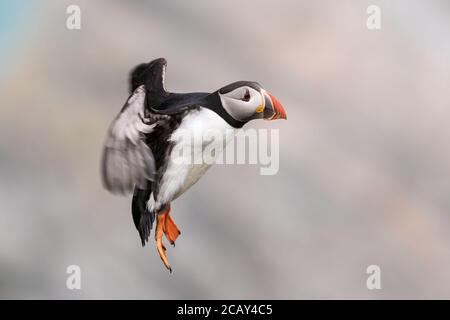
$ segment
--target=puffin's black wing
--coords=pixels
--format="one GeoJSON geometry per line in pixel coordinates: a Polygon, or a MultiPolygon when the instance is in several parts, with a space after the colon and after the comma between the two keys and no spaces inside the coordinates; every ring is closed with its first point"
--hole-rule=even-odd
{"type": "Polygon", "coordinates": [[[144,85],[146,90],[146,107],[149,112],[156,114],[172,115],[181,113],[187,110],[197,108],[204,102],[209,93],[172,93],[165,90],[164,85],[164,81],[167,62],[164,58],[159,58],[147,63],[141,64],[135,67],[131,73],[130,80],[130,87],[133,91],[141,85],[144,85]]]}
{"type": "Polygon", "coordinates": [[[138,86],[144,85],[147,93],[147,100],[150,106],[161,103],[169,94],[164,88],[164,79],[167,62],[164,58],[160,58],[152,61],[148,63],[144,63],[140,64],[133,69],[130,74],[130,91],[133,92],[138,86]]]}
{"type": "Polygon", "coordinates": [[[147,135],[151,133],[156,125],[156,121],[145,117],[145,101],[146,95],[144,86],[139,86],[128,99],[121,111],[112,124],[109,129],[103,150],[102,163],[102,178],[105,188],[112,192],[128,193],[132,191],[135,185],[142,189],[146,188],[148,180],[153,180],[155,173],[155,161],[151,150],[145,140],[147,135]]]}

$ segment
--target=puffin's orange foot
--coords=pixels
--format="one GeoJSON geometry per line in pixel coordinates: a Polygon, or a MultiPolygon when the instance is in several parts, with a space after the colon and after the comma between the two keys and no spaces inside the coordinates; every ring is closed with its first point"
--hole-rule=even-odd
{"type": "Polygon", "coordinates": [[[177,226],[170,215],[170,204],[165,215],[164,226],[163,230],[166,237],[169,242],[174,246],[175,246],[175,242],[178,237],[181,233],[177,226]]]}
{"type": "Polygon", "coordinates": [[[157,218],[156,229],[155,233],[156,247],[161,259],[166,267],[172,274],[172,270],[168,261],[166,254],[166,249],[162,242],[162,238],[164,231],[163,231],[165,223],[166,215],[168,212],[168,210],[165,211],[157,214],[157,218]]]}

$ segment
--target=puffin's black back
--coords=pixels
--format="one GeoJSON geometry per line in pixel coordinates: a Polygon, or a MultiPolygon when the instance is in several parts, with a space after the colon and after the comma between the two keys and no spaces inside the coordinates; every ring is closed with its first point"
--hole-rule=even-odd
{"type": "Polygon", "coordinates": [[[203,92],[185,93],[173,93],[167,92],[164,88],[164,76],[167,63],[164,58],[159,58],[148,63],[140,64],[132,71],[130,79],[130,87],[133,91],[139,86],[144,84],[146,89],[146,108],[155,114],[174,115],[181,113],[185,111],[197,108],[200,106],[207,108],[215,112],[233,127],[240,128],[246,123],[235,119],[230,116],[223,107],[219,97],[219,92],[224,93],[243,85],[247,85],[258,89],[260,86],[258,83],[250,81],[239,81],[226,86],[212,93],[203,92]]]}

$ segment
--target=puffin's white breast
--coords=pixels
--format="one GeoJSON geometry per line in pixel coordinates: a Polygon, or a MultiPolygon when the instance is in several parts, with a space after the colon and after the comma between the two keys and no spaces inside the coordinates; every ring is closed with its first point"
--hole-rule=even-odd
{"type": "Polygon", "coordinates": [[[215,152],[213,156],[217,157],[223,150],[224,145],[233,135],[235,130],[222,118],[217,114],[211,110],[206,108],[201,108],[198,110],[194,110],[184,117],[180,125],[172,134],[171,140],[176,142],[172,149],[172,153],[178,152],[184,148],[187,150],[192,150],[192,157],[186,162],[182,163],[173,154],[169,157],[167,167],[161,180],[158,194],[156,199],[151,198],[149,202],[149,209],[158,209],[161,205],[169,202],[177,198],[198,181],[203,174],[210,168],[211,162],[192,163],[194,159],[204,159],[205,143],[202,139],[196,139],[192,137],[203,137],[207,134],[214,133],[221,133],[223,139],[215,139],[208,143],[208,149],[214,148],[215,152]],[[183,137],[186,135],[190,135],[190,137],[183,137]]]}

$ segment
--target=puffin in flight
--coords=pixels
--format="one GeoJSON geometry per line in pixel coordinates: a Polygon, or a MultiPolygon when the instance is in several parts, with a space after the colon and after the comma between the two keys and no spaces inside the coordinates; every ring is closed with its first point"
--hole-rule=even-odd
{"type": "MultiPolygon", "coordinates": [[[[103,148],[101,164],[101,174],[104,187],[112,193],[128,194],[133,191],[132,208],[132,217],[143,246],[148,242],[153,223],[156,219],[155,241],[157,250],[166,268],[172,272],[162,240],[163,234],[173,246],[180,233],[170,214],[170,204],[199,180],[211,164],[186,161],[175,161],[174,150],[180,150],[177,144],[186,143],[185,139],[180,141],[174,138],[179,132],[204,133],[208,130],[214,130],[228,136],[225,141],[238,129],[251,120],[258,119],[272,120],[277,119],[286,119],[285,110],[277,99],[265,90],[257,82],[243,81],[234,82],[212,93],[172,93],[164,90],[164,76],[167,62],[163,57],[147,63],[140,64],[133,69],[130,75],[130,96],[109,128],[103,148]]],[[[202,154],[205,149],[204,143],[200,141],[200,145],[191,145],[193,152],[202,154]]]]}

